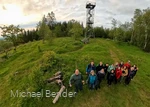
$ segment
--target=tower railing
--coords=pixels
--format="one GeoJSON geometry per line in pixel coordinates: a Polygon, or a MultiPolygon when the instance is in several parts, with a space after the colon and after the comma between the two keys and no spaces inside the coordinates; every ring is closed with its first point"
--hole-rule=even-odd
{"type": "Polygon", "coordinates": [[[93,32],[94,18],[94,9],[96,5],[96,2],[92,2],[88,1],[86,4],[86,10],[87,8],[86,13],[86,30],[85,37],[82,41],[85,43],[88,43],[89,42],[89,38],[94,37],[95,37],[93,32]]]}

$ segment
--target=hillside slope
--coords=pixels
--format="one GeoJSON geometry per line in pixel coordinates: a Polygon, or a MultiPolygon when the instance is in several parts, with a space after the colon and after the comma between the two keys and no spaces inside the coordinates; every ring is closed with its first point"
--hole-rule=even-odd
{"type": "Polygon", "coordinates": [[[53,43],[47,43],[43,44],[42,41],[31,42],[18,46],[16,53],[13,51],[9,52],[9,59],[3,59],[4,54],[0,54],[0,107],[54,107],[101,107],[150,107],[150,74],[149,70],[150,64],[150,54],[142,51],[136,47],[129,45],[125,43],[117,43],[113,41],[109,40],[101,39],[91,39],[90,43],[85,45],[78,41],[75,41],[70,38],[56,38],[53,43]],[[135,78],[131,82],[130,86],[126,86],[122,83],[114,85],[113,83],[111,87],[107,87],[106,80],[102,82],[101,89],[96,91],[92,91],[88,90],[87,85],[84,85],[84,90],[75,97],[71,98],[60,98],[56,105],[52,104],[52,97],[48,98],[44,97],[39,98],[35,98],[25,97],[26,98],[18,97],[11,97],[11,90],[27,91],[41,91],[41,89],[48,89],[52,91],[59,91],[59,86],[52,84],[46,84],[42,81],[52,76],[56,72],[60,70],[64,73],[64,82],[68,89],[68,91],[73,91],[73,88],[68,88],[68,80],[71,75],[77,66],[80,70],[83,75],[86,81],[85,71],[86,65],[93,59],[96,65],[101,61],[111,64],[112,63],[123,60],[124,61],[131,60],[131,64],[138,64],[139,70],[135,78]],[[51,57],[51,61],[47,62],[47,58],[51,57]],[[43,73],[43,69],[47,69],[47,72],[43,73]],[[46,65],[45,62],[48,64],[50,65],[46,65]]]}

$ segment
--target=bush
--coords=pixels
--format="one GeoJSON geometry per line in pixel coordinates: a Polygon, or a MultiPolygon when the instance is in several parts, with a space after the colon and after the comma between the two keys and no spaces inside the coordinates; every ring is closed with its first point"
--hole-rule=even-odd
{"type": "Polygon", "coordinates": [[[34,88],[38,93],[39,90],[40,92],[42,88],[43,90],[46,84],[45,83],[45,79],[42,72],[38,69],[33,72],[33,76],[32,80],[34,84],[34,86],[33,84],[34,88]]]}
{"type": "Polygon", "coordinates": [[[41,71],[42,71],[46,72],[51,70],[52,67],[56,62],[55,58],[56,56],[55,52],[51,51],[48,51],[44,52],[44,53],[40,61],[40,67],[41,71]]]}
{"type": "Polygon", "coordinates": [[[13,45],[12,42],[10,42],[2,40],[1,42],[0,40],[0,52],[5,52],[5,54],[6,54],[4,58],[8,58],[8,52],[13,45]]]}

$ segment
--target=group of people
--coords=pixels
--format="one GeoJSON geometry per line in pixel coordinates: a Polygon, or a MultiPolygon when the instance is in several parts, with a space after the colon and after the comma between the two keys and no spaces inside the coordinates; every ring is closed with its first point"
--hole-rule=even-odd
{"type": "MultiPolygon", "coordinates": [[[[121,62],[119,63],[117,62],[114,64],[109,65],[107,62],[107,64],[103,64],[101,61],[98,65],[99,66],[95,66],[94,61],[90,61],[92,62],[86,67],[86,72],[87,78],[86,82],[88,85],[89,89],[91,89],[91,90],[100,88],[102,80],[107,79],[107,83],[110,87],[113,82],[116,84],[123,81],[125,85],[128,85],[132,79],[133,79],[136,74],[138,70],[138,67],[135,65],[131,66],[130,61],[126,62],[127,63],[121,62]]],[[[74,73],[70,78],[69,83],[69,84],[71,88],[73,83],[75,86],[75,91],[78,92],[78,91],[83,89],[82,87],[85,82],[84,82],[82,74],[79,71],[79,69],[76,69],[74,73]]]]}

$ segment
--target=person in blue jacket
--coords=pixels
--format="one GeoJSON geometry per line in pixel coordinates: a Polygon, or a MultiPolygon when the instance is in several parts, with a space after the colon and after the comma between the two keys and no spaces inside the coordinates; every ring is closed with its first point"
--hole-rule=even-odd
{"type": "Polygon", "coordinates": [[[86,67],[86,74],[89,75],[92,69],[93,70],[95,71],[96,70],[96,66],[94,65],[94,61],[90,61],[92,62],[86,67]]]}
{"type": "Polygon", "coordinates": [[[89,89],[94,90],[92,89],[96,89],[97,77],[97,76],[94,71],[95,70],[91,70],[91,72],[88,78],[88,81],[89,89]]]}

